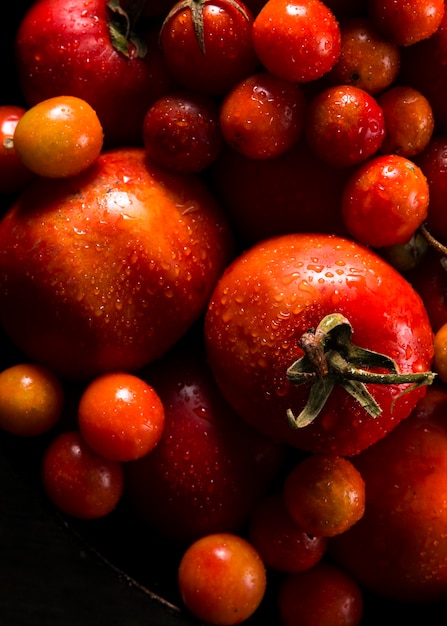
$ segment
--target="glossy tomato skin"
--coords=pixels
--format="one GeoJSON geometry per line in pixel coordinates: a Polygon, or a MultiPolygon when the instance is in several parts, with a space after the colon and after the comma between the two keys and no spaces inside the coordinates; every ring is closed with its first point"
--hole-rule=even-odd
{"type": "Polygon", "coordinates": [[[329,551],[341,566],[348,569],[362,585],[377,594],[401,602],[432,602],[445,599],[447,590],[446,475],[446,460],[447,434],[445,416],[447,405],[446,387],[434,385],[428,389],[426,396],[418,403],[411,415],[384,439],[359,455],[354,461],[365,481],[366,493],[366,506],[363,518],[345,534],[330,540],[329,551]]]}
{"type": "Polygon", "coordinates": [[[156,390],[163,403],[165,411],[164,432],[156,448],[142,459],[126,464],[125,471],[126,493],[136,512],[151,528],[172,540],[183,544],[209,533],[238,530],[247,519],[252,507],[267,491],[282,468],[285,458],[282,446],[243,424],[223,397],[212,376],[204,355],[195,342],[192,347],[182,345],[146,370],[144,377],[156,390]]]}
{"type": "Polygon", "coordinates": [[[175,343],[203,311],[217,279],[233,253],[233,239],[224,215],[210,192],[198,177],[166,172],[146,159],[144,148],[118,148],[103,153],[93,167],[79,176],[56,180],[39,179],[23,193],[2,219],[0,229],[0,279],[1,323],[16,344],[35,361],[42,362],[64,377],[86,380],[110,370],[135,370],[161,355],[175,343]]]}
{"type": "Polygon", "coordinates": [[[255,19],[253,26],[253,43],[255,51],[263,65],[268,71],[292,82],[308,82],[320,78],[332,69],[340,54],[341,46],[341,34],[339,25],[332,11],[320,0],[268,0],[255,19]]]}
{"type": "Polygon", "coordinates": [[[370,390],[383,410],[374,420],[340,386],[336,386],[316,420],[308,426],[297,429],[289,427],[286,413],[289,408],[296,414],[304,408],[310,390],[307,385],[293,387],[286,377],[286,369],[303,354],[297,343],[304,332],[317,326],[326,315],[336,312],[344,315],[353,327],[353,341],[356,345],[385,354],[394,359],[401,372],[429,371],[433,354],[433,336],[427,314],[420,298],[403,277],[373,252],[348,239],[324,234],[289,234],[258,243],[235,259],[218,282],[210,300],[205,321],[205,334],[209,361],[217,381],[225,396],[243,419],[261,430],[298,448],[346,456],[356,454],[384,436],[410,413],[416,402],[426,392],[423,387],[396,398],[406,386],[373,385],[370,390]]]}
{"type": "Polygon", "coordinates": [[[15,44],[16,65],[22,91],[29,107],[46,98],[61,95],[72,95],[86,100],[96,111],[104,130],[107,145],[141,143],[141,126],[144,115],[151,104],[169,90],[175,84],[164,63],[157,41],[158,32],[154,30],[142,35],[148,50],[144,57],[139,57],[132,45],[128,56],[114,48],[109,35],[109,23],[111,16],[106,0],[43,0],[33,4],[25,14],[17,32],[15,44]]]}

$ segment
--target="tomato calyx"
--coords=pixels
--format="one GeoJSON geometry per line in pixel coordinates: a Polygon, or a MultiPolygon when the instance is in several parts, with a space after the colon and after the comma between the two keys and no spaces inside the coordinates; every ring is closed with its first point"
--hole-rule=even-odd
{"type": "Polygon", "coordinates": [[[351,324],[343,315],[335,313],[324,317],[316,329],[310,329],[301,336],[299,343],[305,354],[293,363],[286,371],[287,380],[295,386],[310,382],[311,386],[307,404],[297,417],[290,408],[286,411],[290,426],[294,428],[302,428],[312,423],[321,411],[335,385],[340,385],[361,405],[372,418],[378,417],[383,410],[368,390],[365,384],[399,384],[412,383],[410,387],[402,393],[406,393],[418,387],[431,384],[436,376],[435,372],[400,373],[396,362],[389,356],[357,346],[351,340],[353,329],[351,324]],[[381,373],[369,371],[373,367],[387,370],[391,373],[381,373]]]}
{"type": "MultiPolygon", "coordinates": [[[[160,31],[161,32],[166,23],[176,14],[181,11],[188,9],[191,11],[192,22],[194,28],[194,32],[202,54],[206,53],[205,47],[204,24],[203,12],[205,6],[209,0],[184,0],[174,6],[163,21],[160,31]]],[[[249,21],[250,17],[246,10],[234,0],[225,0],[225,4],[231,6],[243,16],[245,20],[249,21]]]]}
{"type": "Polygon", "coordinates": [[[120,53],[129,58],[144,58],[147,52],[147,47],[144,41],[137,32],[137,25],[141,14],[147,0],[130,0],[127,4],[129,5],[127,9],[122,8],[120,0],[110,0],[106,5],[110,13],[110,19],[108,23],[109,34],[113,47],[120,53]]]}

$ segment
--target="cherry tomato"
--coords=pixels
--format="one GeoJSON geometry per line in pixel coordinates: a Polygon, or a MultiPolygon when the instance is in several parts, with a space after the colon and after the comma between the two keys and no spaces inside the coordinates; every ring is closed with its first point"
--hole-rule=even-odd
{"type": "Polygon", "coordinates": [[[73,176],[85,170],[97,160],[102,149],[104,137],[102,127],[95,111],[85,100],[71,96],[58,96],[40,102],[26,111],[17,124],[14,134],[14,147],[19,157],[28,169],[41,176],[56,178],[73,176]]]}
{"type": "Polygon", "coordinates": [[[181,0],[176,3],[163,22],[160,33],[160,45],[168,68],[179,84],[193,91],[217,95],[224,94],[236,83],[252,73],[259,63],[253,48],[252,37],[253,15],[241,0],[181,0]]]}
{"type": "Polygon", "coordinates": [[[50,443],[44,453],[42,464],[42,480],[45,491],[51,502],[62,512],[73,517],[81,519],[94,519],[102,517],[112,512],[116,507],[121,498],[123,491],[123,472],[121,463],[104,458],[92,450],[77,431],[69,431],[57,435],[50,443]]]}
{"type": "Polygon", "coordinates": [[[326,76],[326,80],[332,84],[339,85],[346,84],[358,87],[371,94],[375,95],[392,85],[398,76],[400,68],[400,49],[398,45],[391,42],[379,33],[372,25],[370,20],[364,17],[355,17],[340,23],[341,35],[341,51],[338,59],[333,67],[326,76]]]}
{"type": "Polygon", "coordinates": [[[221,105],[219,121],[223,135],[228,144],[249,158],[259,159],[279,156],[299,140],[304,122],[305,96],[299,85],[285,80],[267,72],[261,72],[247,78],[233,87],[227,94],[221,105]]]}
{"type": "Polygon", "coordinates": [[[321,560],[326,552],[327,541],[325,537],[308,534],[291,518],[285,506],[282,493],[275,492],[262,499],[253,509],[249,521],[248,536],[250,541],[257,549],[263,561],[267,567],[283,573],[291,573],[303,571],[312,567],[321,560]]]}
{"type": "Polygon", "coordinates": [[[81,396],[78,409],[78,422],[81,435],[94,451],[107,458],[119,461],[128,461],[137,459],[148,453],[158,444],[163,432],[165,418],[163,405],[155,389],[138,376],[124,372],[112,372],[96,378],[86,387],[81,396]]]}
{"type": "Polygon", "coordinates": [[[291,517],[303,530],[312,535],[330,537],[344,532],[359,520],[363,516],[365,505],[365,486],[362,476],[350,460],[343,457],[322,455],[310,455],[295,466],[286,477],[283,489],[285,507],[291,517]]]}
{"type": "Polygon", "coordinates": [[[32,180],[33,174],[24,164],[18,156],[15,148],[13,139],[16,126],[19,121],[26,111],[26,108],[15,105],[0,105],[0,193],[14,193],[18,192],[24,188],[26,184],[32,180]]]}
{"type": "Polygon", "coordinates": [[[445,263],[445,256],[430,247],[426,254],[418,265],[411,271],[406,274],[406,276],[422,299],[429,318],[433,331],[437,332],[443,324],[447,322],[447,271],[445,263]]]}
{"type": "Polygon", "coordinates": [[[198,173],[210,165],[218,156],[223,144],[223,139],[219,124],[219,111],[217,103],[211,98],[205,95],[191,92],[169,94],[156,101],[149,109],[143,121],[143,141],[148,156],[161,166],[171,170],[192,173],[198,173]]]}
{"type": "Polygon", "coordinates": [[[402,0],[368,0],[367,8],[370,19],[387,39],[401,46],[409,46],[428,38],[438,30],[444,15],[444,0],[438,0],[402,0]]]}
{"type": "Polygon", "coordinates": [[[412,161],[400,155],[393,154],[389,155],[376,156],[360,166],[352,175],[346,185],[342,200],[342,209],[343,219],[347,229],[354,239],[366,245],[379,248],[408,242],[427,217],[429,201],[429,188],[427,180],[421,169],[412,161]]]}
{"type": "Polygon", "coordinates": [[[381,410],[370,413],[340,385],[331,388],[331,376],[327,386],[300,359],[307,355],[322,375],[325,370],[325,358],[319,359],[318,337],[325,341],[325,328],[344,329],[346,340],[352,327],[354,345],[392,358],[398,372],[418,375],[428,384],[434,380],[429,371],[433,354],[432,331],[425,308],[419,296],[402,275],[372,251],[351,240],[323,234],[293,233],[260,241],[234,259],[219,280],[210,299],[205,318],[205,338],[210,366],[225,397],[243,419],[273,437],[301,449],[344,456],[356,454],[384,436],[410,413],[415,404],[426,391],[425,386],[409,390],[406,384],[374,384],[370,390],[381,410]],[[311,393],[312,386],[304,382],[319,382],[311,393]],[[300,375],[301,367],[310,374],[300,375]]]}
{"type": "Polygon", "coordinates": [[[356,580],[337,566],[330,563],[322,562],[304,572],[288,575],[280,585],[278,596],[278,602],[282,626],[332,626],[339,624],[345,626],[359,626],[364,615],[364,603],[362,591],[356,580]]]}
{"type": "Polygon", "coordinates": [[[372,95],[360,88],[349,85],[328,87],[311,100],[307,109],[305,124],[305,136],[310,147],[320,159],[327,162],[334,167],[346,167],[355,165],[367,159],[376,153],[382,145],[385,135],[385,123],[382,110],[377,101],[372,95]]]}
{"type": "Polygon", "coordinates": [[[435,134],[430,141],[424,150],[414,157],[415,162],[421,169],[427,179],[429,190],[429,199],[428,212],[426,222],[426,226],[430,233],[442,243],[447,244],[447,221],[445,218],[445,200],[447,192],[447,134],[435,134]]]}
{"type": "Polygon", "coordinates": [[[264,67],[273,74],[292,82],[308,82],[324,76],[333,66],[338,59],[341,47],[341,35],[339,25],[332,11],[321,0],[268,0],[254,20],[253,29],[253,43],[255,51],[264,67]]]}
{"type": "Polygon", "coordinates": [[[420,153],[428,146],[434,131],[435,121],[431,106],[427,98],[421,92],[411,87],[395,85],[378,96],[378,103],[382,109],[385,121],[386,134],[379,151],[383,153],[395,153],[410,159],[420,153]]]}
{"type": "Polygon", "coordinates": [[[439,377],[443,382],[447,382],[447,322],[441,326],[435,334],[434,339],[434,357],[433,366],[439,377]]]}
{"type": "Polygon", "coordinates": [[[259,606],[264,596],[267,584],[265,567],[256,549],[245,539],[237,535],[226,533],[206,535],[190,545],[181,558],[178,573],[178,586],[184,603],[194,616],[203,621],[218,625],[229,626],[243,622],[251,616],[259,606]]]}
{"type": "Polygon", "coordinates": [[[380,596],[400,602],[423,603],[445,600],[447,589],[447,536],[445,530],[447,522],[446,500],[447,496],[447,431],[446,427],[447,391],[444,385],[432,385],[408,418],[381,441],[355,458],[354,462],[365,480],[366,498],[365,512],[361,520],[346,532],[330,539],[330,552],[339,564],[350,572],[362,586],[380,596]]]}
{"type": "Polygon", "coordinates": [[[47,368],[31,363],[19,363],[3,370],[0,374],[0,428],[15,435],[29,437],[43,434],[53,428],[60,420],[64,406],[64,389],[58,378],[47,368]]]}

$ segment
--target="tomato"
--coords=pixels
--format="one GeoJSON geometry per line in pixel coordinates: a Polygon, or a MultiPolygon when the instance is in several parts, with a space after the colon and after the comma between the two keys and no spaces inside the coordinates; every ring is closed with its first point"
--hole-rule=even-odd
{"type": "Polygon", "coordinates": [[[376,99],[369,93],[355,86],[347,85],[340,85],[325,89],[312,99],[308,106],[305,119],[305,135],[308,144],[318,157],[334,167],[344,167],[356,165],[364,161],[376,153],[382,145],[385,135],[385,124],[383,112],[376,99]]]}
{"type": "Polygon", "coordinates": [[[380,149],[384,153],[395,153],[410,159],[423,151],[428,145],[433,135],[435,122],[433,113],[430,103],[423,94],[411,87],[395,85],[378,96],[378,103],[382,109],[385,121],[386,135],[380,149]]]}
{"type": "Polygon", "coordinates": [[[185,92],[177,92],[162,97],[153,104],[146,113],[143,123],[143,141],[148,156],[161,166],[176,171],[198,173],[213,163],[218,156],[223,145],[223,139],[219,123],[219,111],[218,104],[210,97],[204,94],[185,92]]]}
{"type": "MultiPolygon", "coordinates": [[[[341,385],[332,388],[330,376],[327,385],[310,372],[309,377],[301,375],[298,361],[296,384],[293,373],[297,358],[312,356],[313,349],[321,357],[318,345],[314,346],[312,328],[318,336],[325,337],[325,325],[344,320],[350,322],[339,332],[349,334],[351,326],[354,343],[358,346],[392,358],[397,370],[404,374],[418,373],[426,383],[432,383],[433,376],[429,371],[433,354],[433,335],[426,311],[418,294],[398,272],[372,251],[351,240],[323,234],[292,233],[259,242],[233,260],[219,280],[211,296],[205,318],[205,338],[210,366],[223,394],[244,420],[271,436],[298,448],[344,456],[356,454],[384,436],[408,414],[427,389],[420,387],[410,390],[406,384],[366,385],[380,407],[374,419],[341,385]],[[311,384],[304,384],[306,380],[318,382],[309,397],[311,384]],[[303,422],[294,419],[303,411],[303,422]],[[315,419],[306,425],[307,419],[316,415],[315,419]]],[[[324,375],[324,359],[311,358],[319,372],[324,375]]]]}
{"type": "Polygon", "coordinates": [[[429,318],[433,331],[437,332],[443,324],[447,322],[447,271],[445,267],[445,256],[433,249],[431,247],[414,269],[407,274],[408,279],[422,299],[429,318]]]}
{"type": "Polygon", "coordinates": [[[291,518],[284,504],[283,494],[279,492],[273,492],[264,497],[252,510],[249,521],[248,534],[249,540],[256,548],[266,566],[270,569],[285,573],[293,573],[303,571],[312,567],[320,561],[326,552],[327,544],[327,537],[312,535],[306,532],[291,518]]]}
{"type": "Polygon", "coordinates": [[[151,452],[141,459],[125,464],[126,492],[136,514],[152,529],[175,542],[184,543],[213,532],[238,530],[245,522],[255,502],[266,493],[282,467],[284,456],[283,448],[274,441],[262,436],[255,430],[241,424],[238,417],[222,396],[214,380],[197,341],[190,343],[189,337],[187,344],[183,344],[145,371],[144,377],[156,390],[163,403],[165,411],[165,426],[160,442],[151,452]]]}
{"type": "Polygon", "coordinates": [[[0,193],[4,194],[9,193],[16,193],[22,190],[28,182],[30,182],[34,175],[24,164],[17,154],[13,140],[15,129],[19,121],[26,111],[26,108],[15,105],[0,105],[0,193]]]}
{"type": "Polygon", "coordinates": [[[443,382],[447,382],[447,322],[441,326],[435,334],[434,341],[434,359],[433,366],[439,377],[443,382]]]}
{"type": "Polygon", "coordinates": [[[217,95],[224,94],[236,83],[252,73],[259,63],[253,48],[252,37],[253,15],[241,0],[180,0],[173,7],[163,22],[160,33],[160,43],[164,58],[170,71],[180,85],[194,91],[217,95]]]}
{"type": "Polygon", "coordinates": [[[281,621],[282,626],[332,626],[339,624],[345,626],[359,626],[364,615],[364,604],[362,591],[355,579],[334,564],[323,562],[310,569],[300,573],[288,575],[281,583],[278,594],[278,602],[281,621]]]}
{"type": "Polygon", "coordinates": [[[271,159],[251,159],[232,149],[223,150],[211,169],[211,176],[214,191],[225,208],[235,233],[244,246],[250,245],[271,236],[294,232],[321,232],[334,233],[342,235],[347,233],[341,217],[341,201],[343,190],[351,172],[350,168],[337,170],[321,160],[312,152],[304,141],[300,141],[283,154],[271,159]]]}
{"type": "Polygon", "coordinates": [[[433,236],[445,244],[447,243],[447,224],[445,218],[445,199],[447,191],[447,134],[435,134],[422,152],[415,156],[415,163],[419,166],[426,177],[429,187],[429,199],[428,212],[426,222],[426,227],[433,236]]]}
{"type": "Polygon", "coordinates": [[[371,20],[386,38],[401,46],[409,46],[428,38],[436,32],[440,25],[444,14],[444,0],[413,0],[409,2],[405,0],[368,0],[367,5],[368,14],[371,20]]]}
{"type": "Polygon", "coordinates": [[[330,537],[344,532],[359,520],[364,513],[365,501],[365,488],[363,478],[349,459],[342,457],[316,454],[309,456],[296,464],[286,477],[283,488],[283,496],[286,509],[291,518],[305,531],[312,535],[330,537]]]}
{"type": "Polygon", "coordinates": [[[54,96],[69,95],[79,97],[88,102],[97,113],[104,131],[107,146],[141,144],[141,127],[145,113],[152,103],[176,85],[167,69],[158,46],[158,28],[143,29],[143,23],[135,23],[136,16],[123,13],[118,2],[115,7],[104,0],[42,0],[31,5],[24,15],[17,31],[15,43],[16,66],[22,92],[29,106],[54,96]],[[126,36],[130,26],[130,40],[126,36]]]}
{"type": "Polygon", "coordinates": [[[46,368],[30,363],[19,363],[8,367],[0,373],[0,428],[15,435],[28,437],[40,435],[49,431],[59,422],[64,406],[65,395],[63,386],[57,377],[46,368]]]}
{"type": "Polygon", "coordinates": [[[164,171],[147,160],[144,148],[118,148],[101,154],[93,167],[76,176],[64,179],[38,179],[19,197],[0,222],[0,322],[7,333],[30,359],[45,365],[64,377],[86,380],[111,370],[132,371],[159,357],[173,345],[203,312],[216,281],[233,253],[233,238],[225,217],[214,197],[200,178],[164,171]]]}
{"type": "Polygon", "coordinates": [[[352,237],[363,244],[379,248],[408,242],[427,217],[429,201],[429,186],[426,178],[421,169],[411,160],[396,154],[376,156],[360,166],[347,182],[342,199],[342,213],[345,226],[352,237]]]}
{"type": "Polygon", "coordinates": [[[361,520],[344,534],[330,539],[330,552],[340,565],[348,570],[366,588],[383,597],[411,603],[445,600],[447,588],[447,551],[446,518],[447,434],[445,416],[447,405],[447,392],[445,386],[434,385],[420,401],[410,416],[385,438],[355,458],[354,462],[365,480],[366,496],[365,513],[361,520]]]}
{"type": "Polygon", "coordinates": [[[267,582],[265,568],[257,551],[246,539],[229,533],[207,535],[193,543],[183,554],[178,571],[178,584],[184,604],[194,616],[202,620],[216,625],[229,626],[243,622],[253,614],[259,606],[264,596],[267,582]]]}
{"type": "Polygon", "coordinates": [[[45,493],[58,510],[70,516],[81,519],[96,519],[109,514],[115,509],[123,494],[123,472],[121,463],[107,459],[92,451],[77,431],[69,431],[56,435],[44,452],[42,462],[42,480],[45,493]]]}
{"type": "Polygon", "coordinates": [[[400,49],[398,45],[391,42],[380,34],[372,25],[370,20],[365,17],[356,17],[344,21],[340,23],[341,35],[341,51],[338,59],[333,67],[326,76],[327,81],[335,85],[353,85],[375,95],[392,85],[398,77],[400,66],[400,49]]]}
{"type": "Polygon", "coordinates": [[[160,440],[164,426],[164,407],[156,391],[138,376],[122,372],[111,372],[95,378],[83,391],[78,405],[78,423],[81,434],[90,447],[98,453],[107,458],[119,461],[130,461],[141,457],[153,450],[160,440]]]}
{"type": "Polygon", "coordinates": [[[16,126],[13,139],[16,152],[28,169],[39,175],[53,178],[73,176],[88,168],[98,158],[103,146],[103,130],[95,111],[85,100],[71,96],[58,96],[40,102],[26,111],[16,126]]]}
{"type": "Polygon", "coordinates": [[[219,120],[223,135],[228,144],[249,158],[272,158],[280,155],[297,142],[301,136],[304,123],[305,97],[299,85],[287,81],[267,72],[260,72],[243,80],[232,88],[226,95],[221,105],[219,120]]]}
{"type": "Polygon", "coordinates": [[[324,76],[333,66],[339,57],[341,46],[341,37],[340,28],[332,11],[321,0],[268,0],[255,19],[253,26],[253,43],[255,51],[264,67],[272,73],[292,82],[308,82],[324,76]]]}

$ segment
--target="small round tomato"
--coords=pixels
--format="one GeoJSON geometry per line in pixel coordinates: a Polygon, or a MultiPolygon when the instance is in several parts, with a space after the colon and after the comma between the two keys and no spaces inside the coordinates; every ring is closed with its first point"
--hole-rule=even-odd
{"type": "Polygon", "coordinates": [[[312,567],[321,560],[326,551],[328,541],[325,537],[308,534],[291,518],[285,506],[282,493],[274,492],[259,501],[252,511],[249,521],[248,536],[250,541],[257,549],[263,561],[267,567],[284,573],[293,573],[303,571],[312,567]]]}
{"type": "Polygon", "coordinates": [[[447,382],[447,322],[436,331],[434,338],[434,361],[433,366],[439,377],[443,382],[447,382]]]}
{"type": "Polygon", "coordinates": [[[412,161],[402,156],[392,154],[375,157],[359,167],[347,182],[342,199],[342,215],[346,227],[353,238],[366,245],[379,248],[408,242],[427,217],[429,201],[429,188],[427,180],[421,169],[412,161]]]}
{"type": "Polygon", "coordinates": [[[301,88],[298,84],[287,81],[267,72],[262,72],[251,76],[236,85],[226,96],[221,105],[220,112],[220,124],[223,135],[228,144],[249,158],[259,159],[279,156],[300,139],[304,121],[305,97],[301,88]]]}
{"type": "Polygon", "coordinates": [[[200,172],[211,164],[218,156],[223,144],[223,139],[219,124],[219,111],[217,103],[208,95],[189,92],[182,92],[164,96],[157,100],[148,110],[143,121],[143,140],[147,155],[159,165],[171,170],[192,173],[200,172]]]}
{"type": "Polygon", "coordinates": [[[215,94],[224,94],[236,83],[252,73],[259,63],[253,48],[252,31],[254,16],[241,0],[180,0],[173,7],[163,22],[160,32],[160,43],[163,56],[170,71],[179,84],[193,91],[215,94]]]}
{"type": "Polygon", "coordinates": [[[0,108],[0,193],[14,193],[20,191],[32,179],[33,174],[24,164],[18,156],[15,148],[13,139],[16,126],[19,121],[26,111],[26,108],[15,105],[2,105],[0,108]]]}
{"type": "Polygon", "coordinates": [[[24,436],[35,436],[47,432],[57,424],[61,416],[64,404],[64,389],[58,378],[49,370],[43,366],[30,363],[20,363],[9,367],[0,373],[0,428],[15,435],[24,436]]]}
{"type": "Polygon", "coordinates": [[[331,84],[339,85],[344,84],[356,86],[374,95],[389,87],[397,78],[400,67],[400,48],[381,35],[371,24],[370,20],[364,17],[357,17],[341,23],[341,50],[339,58],[326,77],[331,84]]]}
{"type": "Polygon", "coordinates": [[[444,244],[447,244],[447,221],[445,215],[445,211],[447,191],[447,134],[435,134],[432,138],[424,150],[414,157],[415,162],[421,169],[427,179],[429,187],[429,201],[426,225],[430,233],[444,244]]]}
{"type": "Polygon", "coordinates": [[[419,91],[411,87],[397,85],[385,91],[378,96],[378,103],[382,109],[385,122],[386,133],[380,149],[383,154],[395,153],[408,158],[412,158],[423,151],[428,145],[434,131],[435,122],[432,108],[428,99],[419,91]]]}
{"type": "Polygon", "coordinates": [[[26,111],[16,126],[13,139],[16,152],[25,166],[38,175],[51,178],[62,178],[76,175],[89,167],[99,157],[103,144],[103,130],[96,113],[92,107],[83,99],[72,96],[57,96],[40,102],[26,111]]]}
{"type": "Polygon", "coordinates": [[[44,453],[42,464],[42,480],[45,491],[51,502],[62,512],[79,519],[94,519],[102,517],[112,512],[116,507],[121,498],[123,491],[123,471],[121,463],[104,458],[92,450],[77,431],[69,431],[57,435],[50,443],[44,453]]]}
{"type": "Polygon", "coordinates": [[[346,167],[358,164],[375,154],[381,146],[385,136],[385,123],[382,110],[377,101],[372,95],[360,88],[350,85],[341,85],[327,88],[312,99],[307,110],[305,124],[305,136],[310,147],[320,159],[327,162],[334,167],[346,167]]]}
{"type": "Polygon", "coordinates": [[[409,46],[428,38],[436,32],[440,25],[444,14],[444,0],[438,0],[396,0],[368,0],[367,7],[368,14],[372,22],[387,39],[401,46],[409,46]]]}
{"type": "Polygon", "coordinates": [[[272,73],[292,82],[308,82],[321,77],[331,69],[339,57],[341,46],[341,35],[339,25],[332,11],[320,0],[268,0],[254,20],[253,29],[253,43],[255,51],[264,67],[272,73]]]}
{"type": "Polygon", "coordinates": [[[286,477],[283,489],[285,507],[291,517],[303,530],[312,535],[330,537],[344,532],[359,520],[363,516],[365,505],[365,485],[360,473],[349,459],[337,456],[321,455],[310,455],[296,465],[286,477]]]}
{"type": "Polygon", "coordinates": [[[345,626],[359,626],[363,617],[364,609],[363,593],[355,579],[337,566],[330,563],[322,562],[304,572],[289,575],[281,582],[278,594],[278,603],[282,626],[333,626],[337,624],[345,626]]]}
{"type": "Polygon", "coordinates": [[[158,443],[163,432],[165,418],[163,405],[155,389],[138,376],[124,372],[111,372],[95,378],[83,391],[78,405],[78,422],[80,431],[83,437],[93,450],[107,458],[119,461],[128,461],[137,459],[150,452],[158,443]]]}
{"type": "Polygon", "coordinates": [[[208,623],[225,626],[229,626],[240,623],[247,619],[256,611],[264,596],[266,588],[266,571],[259,554],[252,544],[240,536],[228,533],[220,533],[204,536],[189,546],[182,556],[178,572],[178,584],[183,602],[195,617],[208,623]]]}

